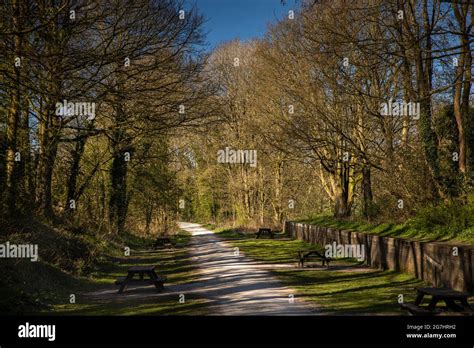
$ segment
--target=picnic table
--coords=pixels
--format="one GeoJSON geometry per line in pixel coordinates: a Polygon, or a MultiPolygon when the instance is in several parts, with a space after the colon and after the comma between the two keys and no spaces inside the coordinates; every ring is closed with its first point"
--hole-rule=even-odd
{"type": "Polygon", "coordinates": [[[158,237],[155,242],[154,244],[154,248],[156,248],[164,246],[168,244],[168,245],[172,244],[170,238],[168,237],[158,237]]]}
{"type": "Polygon", "coordinates": [[[327,265],[327,267],[329,267],[329,263],[331,259],[321,254],[319,251],[315,250],[301,250],[297,252],[298,266],[300,267],[304,267],[304,262],[311,259],[317,259],[322,261],[322,266],[327,265]]]}
{"type": "Polygon", "coordinates": [[[429,315],[436,314],[440,312],[436,306],[440,301],[444,301],[449,311],[471,313],[472,309],[468,302],[469,293],[461,292],[448,288],[424,287],[426,288],[416,288],[417,292],[417,296],[415,302],[412,304],[401,304],[401,307],[408,310],[411,314],[418,315],[429,315]],[[420,306],[423,300],[426,295],[431,296],[431,299],[427,307],[420,306]],[[457,305],[456,300],[461,303],[457,305]]]}
{"type": "Polygon", "coordinates": [[[259,239],[260,237],[265,235],[270,236],[271,240],[272,239],[274,238],[274,234],[270,228],[259,228],[258,232],[256,234],[256,239],[259,239]]]}
{"type": "Polygon", "coordinates": [[[125,289],[127,285],[134,283],[143,284],[153,284],[159,292],[164,289],[164,283],[168,278],[164,276],[158,276],[155,271],[155,266],[135,266],[129,268],[127,276],[118,278],[115,284],[120,286],[118,293],[122,293],[125,289]],[[134,279],[134,275],[138,275],[138,279],[134,279]],[[148,276],[149,279],[145,279],[145,275],[148,276]]]}

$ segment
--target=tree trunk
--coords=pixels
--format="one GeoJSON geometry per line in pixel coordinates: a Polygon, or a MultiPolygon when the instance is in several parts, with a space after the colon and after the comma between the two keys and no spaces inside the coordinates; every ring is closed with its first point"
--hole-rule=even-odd
{"type": "Polygon", "coordinates": [[[282,185],[283,179],[282,181],[283,173],[283,161],[279,160],[276,164],[275,169],[275,199],[273,204],[274,210],[274,221],[278,224],[282,222],[282,199],[281,195],[282,191],[282,185]]]}
{"type": "Polygon", "coordinates": [[[49,218],[53,217],[52,202],[52,175],[58,147],[57,130],[55,115],[52,115],[52,107],[48,105],[45,114],[40,120],[39,129],[39,152],[38,175],[38,179],[36,197],[37,206],[39,214],[49,218]]]}
{"type": "Polygon", "coordinates": [[[362,168],[362,178],[361,189],[363,202],[362,211],[363,215],[366,219],[370,219],[373,214],[372,210],[373,202],[373,196],[371,178],[371,169],[370,165],[366,164],[362,168]]]}
{"type": "Polygon", "coordinates": [[[469,111],[469,102],[471,83],[472,55],[469,44],[469,30],[466,28],[469,9],[468,3],[464,4],[457,4],[453,2],[452,5],[459,27],[461,52],[460,53],[455,79],[453,103],[454,107],[454,114],[458,130],[459,144],[459,157],[458,164],[460,172],[467,175],[467,144],[470,133],[465,131],[470,128],[469,111]]]}
{"type": "Polygon", "coordinates": [[[33,182],[34,165],[32,160],[30,140],[29,111],[28,107],[25,104],[25,110],[22,114],[20,122],[20,136],[19,136],[21,152],[22,156],[19,168],[19,176],[18,180],[21,186],[20,188],[21,194],[21,205],[28,211],[34,210],[34,196],[35,188],[33,182]]]}
{"type": "Polygon", "coordinates": [[[333,187],[334,197],[334,216],[337,218],[345,218],[351,216],[352,205],[353,191],[354,181],[352,177],[352,171],[348,162],[339,162],[333,187]]]}
{"type": "MultiPolygon", "coordinates": [[[[470,67],[466,71],[466,76],[465,80],[463,101],[466,106],[464,112],[465,112],[467,139],[467,158],[468,178],[471,185],[474,183],[474,108],[470,108],[469,99],[471,93],[472,79],[472,74],[471,67],[473,63],[472,51],[468,49],[467,52],[466,67],[470,67]]],[[[474,6],[470,6],[470,15],[471,21],[470,26],[471,30],[474,30],[474,6]]]]}
{"type": "Polygon", "coordinates": [[[110,172],[110,190],[109,213],[109,220],[112,231],[119,234],[123,232],[126,218],[127,210],[127,165],[122,151],[115,149],[114,152],[114,156],[110,172]]]}
{"type": "MultiPolygon", "coordinates": [[[[18,195],[19,177],[19,165],[14,156],[18,150],[17,145],[17,139],[18,127],[20,119],[20,71],[21,67],[14,65],[14,75],[15,79],[11,94],[10,103],[7,119],[6,144],[7,145],[6,154],[6,210],[10,215],[14,216],[17,208],[16,203],[16,199],[18,195]]],[[[13,12],[12,23],[13,30],[17,33],[21,31],[21,6],[18,0],[13,0],[12,3],[13,12]]],[[[21,53],[22,39],[20,34],[15,34],[14,41],[14,46],[15,58],[21,58],[21,53]]]]}
{"type": "MultiPolygon", "coordinates": [[[[152,201],[148,202],[147,203],[145,207],[145,233],[146,235],[150,235],[151,233],[151,226],[153,214],[153,210],[154,206],[152,201]]],[[[165,225],[164,229],[166,230],[167,226],[165,221],[165,225]]]]}
{"type": "Polygon", "coordinates": [[[339,218],[345,218],[350,216],[351,214],[351,205],[348,200],[347,192],[344,190],[338,185],[334,193],[334,217],[339,218]]]}
{"type": "Polygon", "coordinates": [[[419,124],[420,136],[425,159],[434,183],[433,195],[437,198],[441,197],[444,198],[446,197],[443,181],[440,173],[439,158],[436,136],[432,128],[432,99],[430,94],[432,86],[432,60],[431,23],[430,25],[427,4],[427,0],[423,0],[424,41],[425,45],[424,49],[425,55],[422,54],[422,47],[416,47],[416,72],[420,106],[420,115],[419,124]]]}
{"type": "Polygon", "coordinates": [[[71,153],[71,161],[69,173],[69,179],[67,185],[67,196],[65,204],[65,208],[66,214],[71,215],[73,211],[70,206],[71,200],[74,200],[77,204],[77,193],[76,191],[78,175],[79,175],[79,168],[81,158],[85,148],[85,144],[86,138],[84,137],[78,140],[75,144],[73,151],[71,153]]]}

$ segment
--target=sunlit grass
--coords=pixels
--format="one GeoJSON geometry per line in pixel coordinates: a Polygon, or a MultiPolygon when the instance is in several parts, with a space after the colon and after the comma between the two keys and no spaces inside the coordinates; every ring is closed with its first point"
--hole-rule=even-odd
{"type": "MultiPolygon", "coordinates": [[[[322,215],[313,217],[296,220],[297,222],[316,225],[333,228],[357,231],[389,237],[395,237],[411,239],[423,241],[455,241],[465,243],[474,243],[474,226],[465,228],[461,227],[454,227],[447,221],[451,218],[446,218],[446,224],[438,223],[430,223],[424,215],[409,220],[404,223],[387,222],[379,223],[371,223],[354,218],[350,219],[337,219],[332,216],[326,215],[322,215]]],[[[452,219],[456,219],[455,215],[452,219]]]]}
{"type": "Polygon", "coordinates": [[[205,315],[208,313],[205,299],[200,299],[186,298],[185,303],[179,303],[178,297],[166,296],[152,300],[129,300],[121,302],[112,302],[105,304],[93,304],[89,303],[83,304],[75,304],[73,310],[71,305],[57,305],[53,314],[64,315],[89,315],[93,316],[108,315],[116,316],[117,315],[123,316],[142,315],[205,315]]]}
{"type": "MultiPolygon", "coordinates": [[[[52,307],[44,311],[45,314],[82,315],[184,315],[188,314],[197,315],[207,314],[205,299],[186,296],[185,303],[179,303],[177,295],[166,294],[166,286],[170,284],[178,284],[190,282],[197,279],[196,265],[191,260],[186,248],[162,248],[152,251],[132,250],[130,257],[113,257],[101,264],[98,270],[90,274],[88,278],[83,278],[82,282],[76,283],[74,289],[69,289],[69,293],[76,293],[76,303],[68,303],[69,295],[67,290],[63,289],[63,296],[56,297],[52,307]],[[107,289],[112,290],[114,295],[118,288],[113,284],[117,278],[126,275],[129,267],[134,266],[143,266],[146,265],[155,265],[157,274],[169,278],[165,284],[165,292],[158,296],[118,297],[111,296],[105,299],[91,300],[81,294],[94,291],[107,289]]],[[[173,237],[173,243],[184,245],[189,242],[190,237],[188,233],[181,232],[178,236],[173,237]]],[[[133,244],[137,247],[150,249],[150,245],[144,244],[133,244]]]]}
{"type": "MultiPolygon", "coordinates": [[[[313,303],[321,309],[323,313],[332,314],[405,314],[399,308],[398,297],[401,293],[404,297],[404,301],[413,302],[416,294],[414,288],[418,286],[427,285],[421,281],[409,275],[388,270],[368,269],[361,270],[356,268],[352,269],[358,263],[345,260],[340,264],[347,265],[347,270],[316,269],[306,268],[302,270],[296,269],[275,269],[271,270],[284,284],[293,288],[297,291],[297,295],[313,303]]],[[[238,248],[247,256],[259,261],[272,264],[285,263],[296,264],[296,254],[298,250],[313,249],[317,246],[298,240],[293,240],[282,237],[274,239],[255,239],[255,235],[235,232],[234,230],[217,230],[217,234],[238,248]]]]}
{"type": "Polygon", "coordinates": [[[398,297],[402,293],[405,302],[413,302],[415,298],[415,287],[423,285],[423,282],[409,275],[386,270],[378,270],[359,272],[346,272],[325,270],[319,271],[304,271],[298,272],[275,270],[279,278],[286,284],[296,289],[300,295],[318,305],[322,306],[322,311],[331,314],[373,314],[377,313],[384,314],[404,314],[399,310],[398,297]]]}
{"type": "Polygon", "coordinates": [[[256,259],[260,259],[270,263],[279,263],[296,262],[296,255],[299,250],[311,250],[316,248],[322,251],[322,248],[311,245],[302,241],[281,237],[281,238],[277,235],[275,239],[255,239],[255,234],[248,234],[238,233],[232,230],[221,230],[216,233],[221,237],[227,239],[231,239],[233,245],[240,248],[248,256],[256,259]]]}

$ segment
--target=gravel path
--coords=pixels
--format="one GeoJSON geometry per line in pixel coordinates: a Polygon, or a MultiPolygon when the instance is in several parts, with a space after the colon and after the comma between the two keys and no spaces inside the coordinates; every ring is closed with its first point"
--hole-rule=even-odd
{"type": "Polygon", "coordinates": [[[317,308],[297,298],[293,290],[285,286],[268,271],[262,268],[262,264],[247,258],[241,254],[237,255],[233,247],[208,230],[198,224],[181,222],[180,227],[192,234],[190,249],[193,259],[199,267],[200,273],[199,281],[186,284],[180,289],[185,292],[202,293],[209,302],[211,314],[216,315],[317,315],[317,308]]]}

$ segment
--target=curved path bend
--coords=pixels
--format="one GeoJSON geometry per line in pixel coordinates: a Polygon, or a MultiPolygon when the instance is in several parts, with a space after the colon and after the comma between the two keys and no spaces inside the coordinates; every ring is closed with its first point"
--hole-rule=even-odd
{"type": "Polygon", "coordinates": [[[252,260],[239,253],[229,244],[223,241],[211,231],[195,223],[180,222],[180,228],[192,234],[189,251],[199,268],[199,281],[183,285],[183,291],[202,294],[209,302],[211,315],[313,315],[317,314],[316,308],[297,298],[295,291],[285,286],[273,275],[259,263],[252,260]]]}

